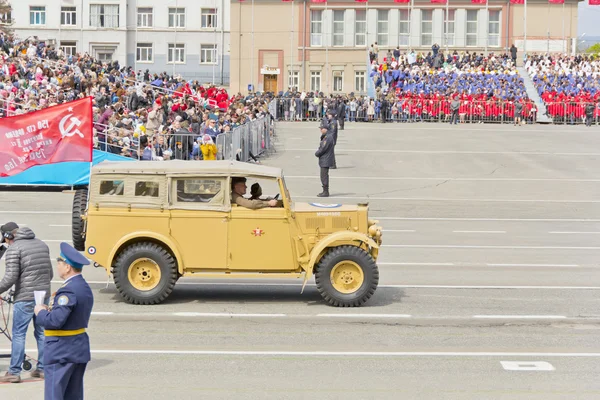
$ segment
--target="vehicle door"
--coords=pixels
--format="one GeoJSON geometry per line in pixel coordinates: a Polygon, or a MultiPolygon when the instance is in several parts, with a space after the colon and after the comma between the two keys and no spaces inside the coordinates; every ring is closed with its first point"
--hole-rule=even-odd
{"type": "MultiPolygon", "coordinates": [[[[233,204],[231,208],[231,216],[229,226],[229,269],[234,270],[240,270],[291,271],[297,268],[290,229],[290,223],[288,211],[285,207],[265,208],[254,210],[233,204]]],[[[276,179],[258,179],[248,178],[247,185],[249,193],[252,184],[257,182],[261,185],[264,194],[263,198],[274,197],[280,190],[280,185],[276,179]]]]}
{"type": "Polygon", "coordinates": [[[186,271],[204,269],[218,270],[227,268],[227,238],[229,213],[231,208],[226,186],[227,181],[226,177],[185,177],[170,177],[170,228],[172,237],[179,247],[186,271]]]}

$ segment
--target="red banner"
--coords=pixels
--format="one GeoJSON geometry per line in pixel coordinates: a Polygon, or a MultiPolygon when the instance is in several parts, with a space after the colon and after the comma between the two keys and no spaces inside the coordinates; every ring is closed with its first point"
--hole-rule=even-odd
{"type": "Polygon", "coordinates": [[[434,4],[446,4],[446,0],[431,0],[431,3],[434,4]]]}
{"type": "Polygon", "coordinates": [[[547,0],[550,2],[548,3],[555,4],[564,4],[564,0],[547,0]]]}
{"type": "Polygon", "coordinates": [[[326,0],[311,0],[312,3],[325,3],[328,1],[326,0]]]}
{"type": "Polygon", "coordinates": [[[524,4],[525,2],[525,0],[510,0],[510,3],[513,4],[524,4]]]}
{"type": "Polygon", "coordinates": [[[589,0],[589,5],[600,5],[600,0],[589,0]]]}
{"type": "Polygon", "coordinates": [[[395,3],[410,3],[410,0],[394,0],[395,3]]]}
{"type": "Polygon", "coordinates": [[[92,97],[66,103],[39,111],[0,119],[0,176],[12,176],[36,165],[49,164],[70,161],[92,162],[93,149],[93,128],[92,97]]]}
{"type": "Polygon", "coordinates": [[[355,2],[365,3],[369,1],[367,0],[355,0],[355,2]]]}
{"type": "Polygon", "coordinates": [[[486,4],[487,0],[471,0],[471,3],[474,4],[486,4]]]}

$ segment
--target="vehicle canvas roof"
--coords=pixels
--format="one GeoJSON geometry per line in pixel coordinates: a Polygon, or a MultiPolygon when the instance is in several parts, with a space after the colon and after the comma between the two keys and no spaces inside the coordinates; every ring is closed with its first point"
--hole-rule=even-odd
{"type": "Polygon", "coordinates": [[[169,160],[171,161],[146,161],[126,162],[104,161],[93,166],[92,174],[155,174],[159,175],[190,174],[200,174],[234,176],[261,176],[273,178],[278,178],[282,176],[282,170],[278,168],[242,162],[225,160],[199,161],[169,160]]]}

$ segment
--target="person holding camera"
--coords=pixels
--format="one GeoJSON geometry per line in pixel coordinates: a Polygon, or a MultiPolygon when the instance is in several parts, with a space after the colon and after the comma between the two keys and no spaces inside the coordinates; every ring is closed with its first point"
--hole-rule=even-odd
{"type": "Polygon", "coordinates": [[[20,375],[25,354],[25,342],[28,326],[33,319],[34,325],[34,336],[36,340],[38,349],[38,360],[36,368],[30,375],[34,378],[44,378],[43,356],[44,352],[44,330],[34,315],[35,302],[34,291],[45,291],[45,305],[49,302],[53,272],[48,245],[36,238],[34,232],[26,227],[19,227],[16,223],[10,222],[0,227],[1,238],[0,243],[9,245],[5,255],[6,268],[4,277],[0,282],[0,293],[4,293],[15,285],[13,317],[11,358],[9,371],[0,378],[0,383],[21,383],[20,375]]]}

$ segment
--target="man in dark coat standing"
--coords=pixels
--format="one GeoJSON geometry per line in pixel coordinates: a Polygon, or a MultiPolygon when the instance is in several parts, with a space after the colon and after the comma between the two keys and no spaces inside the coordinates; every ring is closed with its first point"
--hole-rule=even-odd
{"type": "Polygon", "coordinates": [[[319,158],[320,175],[323,191],[316,196],[320,197],[329,197],[329,169],[335,165],[334,142],[333,133],[331,129],[328,129],[328,126],[321,124],[320,128],[321,132],[320,146],[314,155],[319,158]]]}
{"type": "Polygon", "coordinates": [[[340,130],[344,130],[345,115],[346,107],[344,100],[340,99],[339,98],[339,102],[337,106],[337,120],[339,124],[339,128],[340,130]]]}

